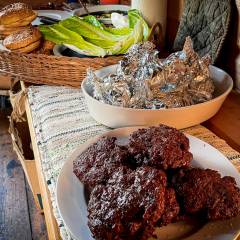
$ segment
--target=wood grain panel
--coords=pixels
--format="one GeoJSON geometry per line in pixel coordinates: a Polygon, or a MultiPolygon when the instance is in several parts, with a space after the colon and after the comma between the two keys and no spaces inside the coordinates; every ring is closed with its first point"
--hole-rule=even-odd
{"type": "Polygon", "coordinates": [[[184,5],[184,0],[168,0],[168,4],[167,23],[167,29],[166,40],[168,49],[171,49],[176,35],[178,29],[179,23],[183,9],[184,5]]]}
{"type": "Polygon", "coordinates": [[[35,203],[32,192],[27,182],[26,183],[27,190],[28,208],[31,226],[32,235],[32,239],[35,240],[46,240],[48,239],[46,227],[45,223],[44,216],[39,209],[36,208],[35,203]]]}
{"type": "Polygon", "coordinates": [[[13,153],[10,136],[8,133],[9,123],[5,113],[0,112],[0,183],[0,240],[31,240],[48,240],[44,217],[41,213],[41,211],[36,208],[32,193],[24,175],[22,168],[16,157],[17,156],[13,153]]]}
{"type": "Polygon", "coordinates": [[[215,133],[217,135],[222,138],[226,140],[229,145],[235,149],[240,152],[240,93],[232,91],[224,103],[222,107],[218,113],[215,116],[205,123],[205,126],[215,133]]]}
{"type": "Polygon", "coordinates": [[[16,155],[13,153],[12,148],[10,136],[7,131],[8,127],[8,123],[6,119],[1,118],[0,121],[0,239],[4,239],[10,240],[21,239],[28,240],[32,239],[31,233],[31,229],[29,219],[27,198],[26,196],[25,181],[24,174],[19,161],[16,159],[16,155]]]}

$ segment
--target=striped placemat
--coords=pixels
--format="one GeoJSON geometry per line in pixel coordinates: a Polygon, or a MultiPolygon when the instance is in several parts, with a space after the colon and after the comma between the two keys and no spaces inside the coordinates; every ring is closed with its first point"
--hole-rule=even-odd
{"type": "MultiPolygon", "coordinates": [[[[61,168],[66,160],[76,147],[83,143],[90,138],[109,130],[110,129],[96,122],[89,114],[82,94],[80,90],[63,87],[41,86],[28,87],[28,97],[32,114],[36,136],[42,163],[42,170],[43,172],[50,191],[53,209],[57,222],[59,226],[62,239],[71,239],[70,233],[66,228],[58,212],[56,204],[56,197],[55,193],[56,187],[56,181],[61,168]]],[[[240,154],[227,145],[227,143],[202,126],[198,125],[184,130],[188,134],[195,136],[210,144],[221,151],[238,169],[240,172],[240,154]]]]}

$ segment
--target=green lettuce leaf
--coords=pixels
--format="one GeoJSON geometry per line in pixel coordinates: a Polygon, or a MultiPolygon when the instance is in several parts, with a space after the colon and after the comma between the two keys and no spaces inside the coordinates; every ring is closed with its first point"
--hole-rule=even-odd
{"type": "Polygon", "coordinates": [[[92,15],[88,15],[88,16],[83,17],[83,20],[86,22],[90,23],[90,24],[103,30],[105,30],[104,27],[104,25],[99,22],[96,17],[92,15]]]}
{"type": "Polygon", "coordinates": [[[77,33],[83,37],[94,39],[104,40],[113,41],[118,41],[122,39],[122,36],[118,36],[103,30],[83,20],[76,16],[74,16],[60,22],[59,24],[63,26],[68,29],[77,33]]]}
{"type": "Polygon", "coordinates": [[[116,45],[117,42],[115,41],[103,41],[98,39],[84,38],[85,40],[93,44],[103,48],[105,49],[109,49],[113,47],[115,45],[116,45]]]}
{"type": "Polygon", "coordinates": [[[125,36],[123,35],[128,35],[132,33],[132,29],[131,29],[128,27],[118,28],[104,27],[104,30],[111,33],[115,35],[121,35],[125,36]]]}
{"type": "Polygon", "coordinates": [[[150,35],[150,30],[147,23],[146,22],[142,17],[139,11],[135,9],[132,9],[128,11],[129,22],[129,26],[130,28],[134,28],[134,27],[139,20],[140,20],[143,27],[143,34],[145,42],[147,39],[148,41],[149,33],[150,35]]]}
{"type": "Polygon", "coordinates": [[[86,53],[84,54],[95,56],[101,56],[118,54],[122,54],[126,53],[129,48],[134,44],[142,41],[147,39],[150,31],[147,24],[141,16],[137,10],[131,10],[128,12],[129,20],[129,27],[119,28],[115,28],[107,27],[99,22],[95,17],[90,15],[85,17],[82,19],[76,16],[74,16],[59,22],[58,24],[50,25],[46,26],[42,25],[39,26],[40,30],[46,39],[51,41],[57,44],[68,44],[73,45],[86,53]]]}
{"type": "Polygon", "coordinates": [[[40,25],[39,28],[42,33],[44,36],[44,38],[57,44],[68,44],[73,45],[80,49],[86,53],[86,55],[100,56],[104,56],[106,55],[106,51],[102,48],[86,41],[78,34],[66,28],[59,24],[55,24],[53,25],[47,25],[49,26],[40,25]]]}
{"type": "Polygon", "coordinates": [[[140,21],[138,21],[135,26],[131,35],[130,35],[126,38],[124,40],[120,41],[114,46],[110,49],[109,50],[113,55],[116,54],[116,55],[121,54],[125,54],[132,45],[139,42],[142,42],[143,38],[143,27],[140,21]]]}

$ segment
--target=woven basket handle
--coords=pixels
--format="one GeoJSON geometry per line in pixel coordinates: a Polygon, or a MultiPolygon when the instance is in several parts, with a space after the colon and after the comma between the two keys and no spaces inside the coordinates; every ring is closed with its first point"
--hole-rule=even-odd
{"type": "Polygon", "coordinates": [[[162,27],[161,23],[158,22],[154,24],[151,29],[148,40],[152,42],[156,45],[157,49],[161,49],[163,46],[163,36],[162,27]]]}

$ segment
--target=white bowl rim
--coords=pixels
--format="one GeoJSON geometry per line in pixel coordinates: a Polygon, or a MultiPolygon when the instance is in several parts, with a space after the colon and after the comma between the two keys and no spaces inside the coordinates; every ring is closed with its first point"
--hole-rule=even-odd
{"type": "MultiPolygon", "coordinates": [[[[84,94],[85,95],[90,98],[92,98],[90,99],[96,103],[99,103],[105,105],[109,107],[115,108],[120,110],[133,111],[157,111],[178,111],[185,110],[198,106],[203,106],[217,101],[222,98],[226,96],[230,93],[233,88],[233,80],[231,76],[228,73],[221,69],[215,66],[211,65],[209,65],[213,68],[223,73],[227,76],[230,81],[230,85],[226,91],[220,95],[210,100],[205,102],[192,105],[183,107],[173,108],[169,108],[151,109],[145,109],[124,107],[112,105],[102,102],[96,99],[88,93],[84,87],[84,85],[86,82],[86,78],[82,81],[81,86],[81,88],[84,94]]],[[[106,67],[102,68],[103,69],[108,68],[112,66],[115,66],[116,64],[114,65],[110,65],[106,67]]],[[[94,72],[101,70],[102,69],[97,69],[99,70],[95,70],[94,72]]]]}
{"type": "MultiPolygon", "coordinates": [[[[88,9],[90,12],[91,13],[93,13],[100,10],[105,9],[109,11],[116,11],[118,9],[121,11],[127,11],[131,9],[132,8],[128,5],[111,4],[105,4],[103,5],[89,6],[88,9]]],[[[80,16],[76,14],[81,11],[86,11],[82,8],[78,8],[73,10],[73,15],[75,15],[80,16]]]]}

